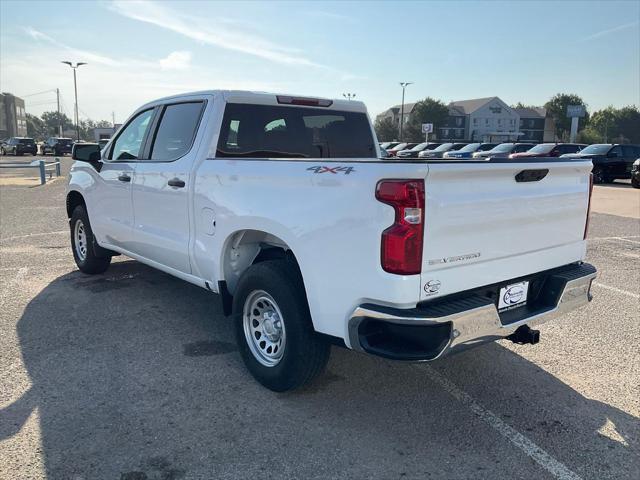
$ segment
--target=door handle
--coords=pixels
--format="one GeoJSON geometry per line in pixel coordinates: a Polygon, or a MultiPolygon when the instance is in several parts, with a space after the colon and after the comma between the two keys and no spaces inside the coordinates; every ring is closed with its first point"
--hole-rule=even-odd
{"type": "Polygon", "coordinates": [[[131,177],[124,173],[118,176],[118,180],[124,182],[129,182],[131,181],[131,177]]]}
{"type": "Polygon", "coordinates": [[[173,178],[168,181],[168,185],[172,187],[182,188],[185,186],[185,182],[184,181],[179,179],[180,178],[173,178]]]}

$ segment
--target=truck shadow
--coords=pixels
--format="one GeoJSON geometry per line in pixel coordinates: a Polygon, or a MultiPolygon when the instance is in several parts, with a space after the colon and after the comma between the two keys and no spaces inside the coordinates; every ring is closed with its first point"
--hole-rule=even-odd
{"type": "Polygon", "coordinates": [[[230,323],[220,315],[216,296],[133,261],[114,262],[105,276],[88,277],[76,271],[55,279],[27,305],[18,324],[18,335],[30,389],[13,393],[14,401],[0,411],[0,442],[11,442],[36,410],[41,440],[41,450],[47,478],[119,478],[127,480],[230,477],[351,478],[460,478],[529,478],[542,475],[536,466],[425,375],[424,368],[432,368],[466,390],[481,404],[585,478],[620,478],[638,471],[638,419],[607,404],[588,399],[539,367],[500,345],[493,344],[446,359],[429,367],[390,362],[335,348],[327,373],[303,392],[275,394],[260,387],[246,373],[237,354],[230,323]]]}

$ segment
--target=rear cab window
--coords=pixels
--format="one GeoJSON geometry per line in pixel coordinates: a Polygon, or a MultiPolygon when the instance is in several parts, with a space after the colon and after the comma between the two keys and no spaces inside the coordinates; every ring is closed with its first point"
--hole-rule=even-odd
{"type": "Polygon", "coordinates": [[[278,158],[377,158],[377,151],[367,115],[365,113],[330,110],[319,108],[228,103],[225,109],[217,150],[217,157],[278,158]]]}

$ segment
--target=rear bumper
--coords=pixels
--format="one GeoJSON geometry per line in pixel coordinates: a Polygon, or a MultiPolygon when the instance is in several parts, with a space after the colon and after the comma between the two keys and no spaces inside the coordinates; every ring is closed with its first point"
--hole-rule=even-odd
{"type": "Polygon", "coordinates": [[[597,273],[594,266],[582,263],[567,266],[504,282],[500,285],[493,285],[445,297],[436,301],[423,303],[412,309],[401,309],[371,304],[364,304],[357,307],[349,319],[349,338],[352,349],[392,359],[414,361],[430,361],[451,353],[509,336],[524,324],[532,327],[546,322],[588,303],[592,298],[590,292],[591,284],[597,273]],[[530,280],[530,299],[527,306],[502,313],[498,313],[496,292],[502,286],[522,280],[530,280]]]}

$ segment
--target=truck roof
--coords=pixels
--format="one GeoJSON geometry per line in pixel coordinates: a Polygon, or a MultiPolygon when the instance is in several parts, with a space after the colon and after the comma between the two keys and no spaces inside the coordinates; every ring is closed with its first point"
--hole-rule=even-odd
{"type": "Polygon", "coordinates": [[[237,90],[204,90],[202,91],[189,92],[160,98],[147,103],[143,108],[162,102],[170,100],[177,100],[188,97],[206,95],[220,95],[227,103],[246,103],[277,106],[281,104],[278,100],[278,96],[306,99],[331,100],[331,106],[325,107],[320,106],[316,107],[330,110],[335,110],[367,113],[366,107],[364,103],[360,101],[340,99],[329,99],[320,97],[275,93],[237,90]]]}

